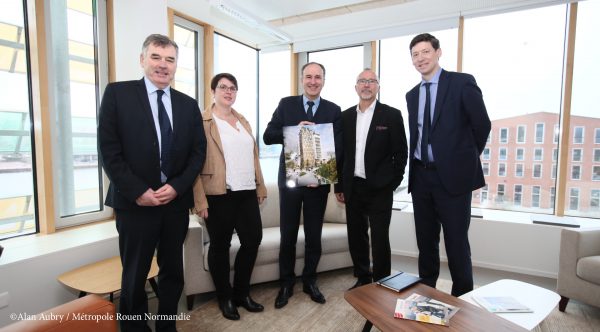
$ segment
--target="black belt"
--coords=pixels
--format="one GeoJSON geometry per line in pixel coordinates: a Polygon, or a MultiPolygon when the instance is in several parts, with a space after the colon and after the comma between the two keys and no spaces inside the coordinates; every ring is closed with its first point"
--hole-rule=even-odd
{"type": "Polygon", "coordinates": [[[413,165],[414,165],[421,168],[431,170],[436,170],[437,168],[435,163],[433,162],[423,163],[421,160],[417,159],[413,159],[413,165]]]}

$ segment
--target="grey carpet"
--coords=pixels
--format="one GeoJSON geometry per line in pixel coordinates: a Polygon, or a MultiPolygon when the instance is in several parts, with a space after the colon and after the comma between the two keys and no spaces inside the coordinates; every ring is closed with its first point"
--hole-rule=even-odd
{"type": "MultiPolygon", "coordinates": [[[[288,305],[281,309],[275,309],[273,304],[279,288],[278,283],[274,282],[251,286],[251,294],[253,299],[265,306],[265,311],[261,313],[251,313],[242,308],[238,308],[242,319],[238,321],[231,321],[222,317],[216,299],[212,299],[194,309],[190,313],[192,318],[188,321],[180,321],[176,324],[180,332],[216,332],[225,331],[229,332],[298,331],[361,331],[365,321],[343,298],[343,294],[355,281],[351,269],[342,269],[319,274],[318,284],[328,303],[318,304],[310,300],[309,296],[302,292],[301,282],[297,283],[292,296],[288,305]]],[[[565,313],[561,313],[556,309],[539,325],[532,331],[539,332],[577,331],[586,332],[600,331],[600,309],[571,301],[565,313]]],[[[451,284],[448,280],[439,280],[437,288],[443,291],[449,291],[451,284]]],[[[375,328],[371,331],[379,331],[375,328]]]]}

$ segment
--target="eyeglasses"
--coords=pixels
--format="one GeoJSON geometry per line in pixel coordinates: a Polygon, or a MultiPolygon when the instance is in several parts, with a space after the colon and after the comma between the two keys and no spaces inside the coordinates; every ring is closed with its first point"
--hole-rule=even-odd
{"type": "Polygon", "coordinates": [[[218,89],[229,92],[236,93],[238,89],[234,86],[229,86],[222,84],[217,86],[218,89]]]}
{"type": "Polygon", "coordinates": [[[375,79],[359,79],[358,81],[357,79],[357,84],[365,85],[370,84],[378,84],[378,81],[375,79]]]}
{"type": "Polygon", "coordinates": [[[429,56],[435,50],[431,49],[424,49],[424,50],[412,52],[411,55],[411,56],[413,59],[416,58],[420,55],[424,56],[425,57],[429,56]]]}

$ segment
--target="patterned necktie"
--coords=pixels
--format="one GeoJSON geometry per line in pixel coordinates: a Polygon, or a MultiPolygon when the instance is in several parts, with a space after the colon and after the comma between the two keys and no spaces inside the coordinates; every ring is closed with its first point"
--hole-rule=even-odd
{"type": "Polygon", "coordinates": [[[306,113],[307,113],[308,120],[311,121],[313,120],[313,110],[314,102],[312,101],[308,101],[307,104],[308,104],[308,108],[306,113]]]}
{"type": "Polygon", "coordinates": [[[424,112],[423,115],[422,136],[421,143],[421,162],[425,163],[429,162],[428,150],[429,140],[429,134],[431,121],[430,116],[431,111],[430,92],[430,87],[431,83],[424,83],[426,92],[424,112]]]}
{"type": "Polygon", "coordinates": [[[169,174],[169,166],[170,150],[172,134],[172,130],[170,121],[164,105],[162,101],[162,95],[164,94],[164,90],[157,90],[157,94],[158,116],[161,135],[161,171],[165,178],[168,178],[169,174]]]}

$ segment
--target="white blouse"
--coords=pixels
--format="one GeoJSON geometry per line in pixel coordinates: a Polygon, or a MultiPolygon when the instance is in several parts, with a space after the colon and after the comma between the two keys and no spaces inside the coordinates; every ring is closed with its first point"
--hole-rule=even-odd
{"type": "Polygon", "coordinates": [[[238,120],[233,128],[227,121],[221,119],[214,115],[213,117],[217,125],[223,149],[226,168],[226,182],[227,188],[233,191],[248,190],[256,189],[254,161],[254,141],[252,137],[241,124],[238,120]]]}

